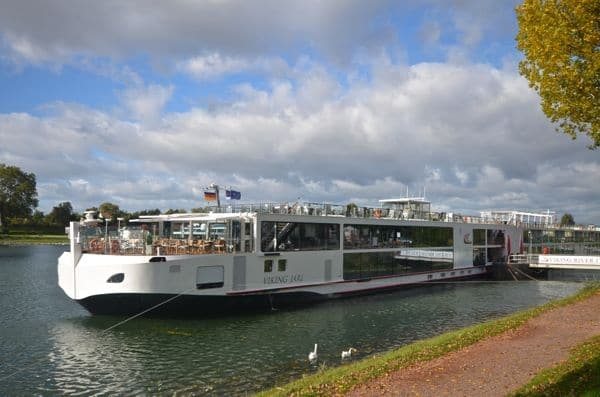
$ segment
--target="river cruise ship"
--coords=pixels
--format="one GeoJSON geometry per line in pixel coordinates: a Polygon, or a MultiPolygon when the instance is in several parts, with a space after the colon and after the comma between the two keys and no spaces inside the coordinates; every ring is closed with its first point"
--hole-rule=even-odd
{"type": "Polygon", "coordinates": [[[155,314],[218,313],[255,308],[277,308],[329,299],[391,290],[406,286],[479,277],[487,273],[492,263],[505,261],[508,256],[523,250],[522,230],[518,226],[501,223],[484,223],[481,218],[432,213],[429,202],[422,198],[382,199],[380,208],[301,203],[289,204],[268,204],[216,207],[211,212],[148,216],[130,221],[127,226],[111,230],[88,213],[87,219],[69,224],[70,251],[63,253],[58,262],[58,282],[65,293],[93,314],[135,314],[145,311],[155,314]]]}

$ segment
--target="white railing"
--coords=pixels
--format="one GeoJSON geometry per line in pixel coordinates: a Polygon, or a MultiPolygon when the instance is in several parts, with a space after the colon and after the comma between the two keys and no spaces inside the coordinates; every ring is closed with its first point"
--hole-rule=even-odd
{"type": "Polygon", "coordinates": [[[341,216],[349,218],[365,218],[388,219],[411,220],[423,220],[445,222],[455,222],[475,224],[506,224],[499,220],[485,218],[478,216],[471,216],[456,214],[449,215],[443,212],[425,212],[421,214],[424,216],[405,216],[402,211],[399,211],[392,208],[348,206],[339,204],[317,203],[269,203],[226,205],[210,207],[205,208],[207,212],[220,213],[258,213],[313,216],[341,216]]]}
{"type": "Polygon", "coordinates": [[[511,254],[508,258],[508,264],[537,264],[539,259],[539,255],[533,254],[511,254]]]}

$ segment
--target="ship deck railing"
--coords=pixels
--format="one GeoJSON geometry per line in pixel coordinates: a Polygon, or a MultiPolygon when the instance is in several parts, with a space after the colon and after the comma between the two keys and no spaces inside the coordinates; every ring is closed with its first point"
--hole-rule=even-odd
{"type": "Polygon", "coordinates": [[[150,255],[154,256],[173,255],[191,255],[236,253],[249,252],[253,250],[252,241],[246,240],[244,246],[238,241],[217,236],[209,238],[187,237],[183,238],[175,237],[160,237],[141,227],[128,226],[126,230],[113,226],[106,228],[80,225],[78,241],[83,253],[114,255],[150,255]]]}
{"type": "Polygon", "coordinates": [[[151,244],[147,244],[138,239],[125,239],[114,237],[98,237],[100,238],[88,239],[84,238],[80,240],[82,247],[82,252],[87,253],[113,255],[149,255],[154,256],[177,255],[225,254],[228,253],[238,253],[242,252],[238,244],[230,244],[225,239],[209,240],[194,240],[180,239],[176,238],[172,239],[165,238],[159,239],[151,244]]]}
{"type": "Polygon", "coordinates": [[[315,216],[333,216],[353,218],[392,219],[405,220],[451,222],[483,224],[507,224],[500,220],[468,215],[454,214],[442,212],[427,212],[411,211],[405,212],[393,208],[381,207],[347,206],[349,205],[307,202],[297,202],[295,203],[263,203],[217,206],[205,207],[205,213],[212,213],[222,214],[231,213],[248,213],[294,215],[315,216]]]}

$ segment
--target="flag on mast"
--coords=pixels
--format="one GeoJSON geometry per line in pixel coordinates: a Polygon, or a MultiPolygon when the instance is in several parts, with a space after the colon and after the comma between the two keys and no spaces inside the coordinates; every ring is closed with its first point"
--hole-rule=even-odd
{"type": "Polygon", "coordinates": [[[215,192],[205,191],[204,194],[204,200],[207,201],[216,201],[217,199],[217,193],[215,192]]]}
{"type": "Polygon", "coordinates": [[[241,198],[241,193],[238,191],[227,189],[226,192],[226,199],[240,200],[241,198]]]}

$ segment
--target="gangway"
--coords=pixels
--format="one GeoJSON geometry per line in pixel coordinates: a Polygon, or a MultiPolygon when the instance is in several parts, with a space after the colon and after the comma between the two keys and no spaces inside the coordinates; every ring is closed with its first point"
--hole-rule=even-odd
{"type": "Polygon", "coordinates": [[[600,270],[600,256],[588,256],[566,255],[538,254],[516,254],[508,256],[508,264],[517,264],[521,265],[526,264],[531,268],[544,269],[570,269],[593,270],[600,270]]]}
{"type": "Polygon", "coordinates": [[[508,261],[507,264],[509,265],[513,264],[518,265],[537,263],[539,255],[535,254],[512,254],[508,257],[508,261]]]}

